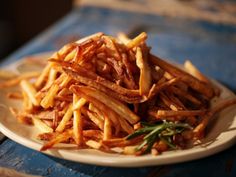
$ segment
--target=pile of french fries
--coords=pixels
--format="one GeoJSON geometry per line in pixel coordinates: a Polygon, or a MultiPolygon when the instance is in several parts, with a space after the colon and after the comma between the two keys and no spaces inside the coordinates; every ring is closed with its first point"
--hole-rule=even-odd
{"type": "Polygon", "coordinates": [[[116,38],[101,33],[97,33],[66,45],[48,59],[48,63],[40,74],[34,73],[28,73],[0,83],[0,89],[19,84],[22,92],[8,93],[10,98],[22,99],[24,110],[10,109],[20,122],[35,125],[43,132],[37,137],[45,142],[40,151],[48,150],[59,143],[66,143],[75,144],[79,148],[90,148],[108,152],[116,152],[117,146],[122,150],[118,153],[139,155],[149,152],[155,155],[173,148],[168,142],[161,138],[160,134],[167,136],[176,148],[185,148],[187,144],[201,140],[205,135],[205,130],[211,119],[216,113],[229,106],[236,103],[236,99],[225,100],[212,108],[211,104],[212,98],[220,96],[220,90],[189,61],[185,61],[184,70],[171,64],[150,53],[150,47],[146,45],[147,34],[143,32],[132,40],[120,32],[116,38]],[[166,129],[156,136],[148,146],[148,138],[156,132],[160,123],[164,123],[166,129]],[[183,128],[170,135],[164,132],[176,131],[178,126],[183,128]],[[157,129],[152,127],[158,125],[157,129]],[[148,147],[150,151],[145,151],[148,147]],[[146,124],[149,128],[145,129],[146,124]],[[151,135],[147,136],[150,131],[151,135]]]}

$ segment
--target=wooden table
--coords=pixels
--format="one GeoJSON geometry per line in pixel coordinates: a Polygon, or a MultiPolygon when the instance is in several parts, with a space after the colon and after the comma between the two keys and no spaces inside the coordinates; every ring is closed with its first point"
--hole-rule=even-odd
{"type": "MultiPolygon", "coordinates": [[[[101,31],[115,36],[118,32],[122,31],[128,34],[132,37],[142,31],[146,31],[149,36],[148,43],[152,48],[153,53],[165,58],[171,59],[182,64],[185,59],[190,59],[202,72],[224,84],[235,92],[236,88],[236,27],[228,25],[220,25],[199,21],[191,21],[169,18],[165,18],[160,16],[131,12],[126,12],[118,10],[111,10],[104,8],[84,7],[79,9],[75,7],[67,16],[7,58],[1,64],[2,67],[25,56],[36,53],[50,51],[59,49],[64,44],[79,37],[101,31]]],[[[0,166],[13,168],[19,171],[34,174],[45,176],[53,176],[57,177],[62,176],[73,177],[77,176],[86,177],[94,176],[99,177],[119,177],[123,176],[136,177],[155,177],[160,176],[167,177],[178,176],[185,177],[189,176],[194,177],[203,176],[236,177],[236,145],[222,152],[212,156],[198,160],[182,163],[169,165],[138,168],[120,168],[102,167],[72,162],[47,156],[38,152],[22,146],[11,140],[6,138],[1,142],[0,149],[0,166]]]]}

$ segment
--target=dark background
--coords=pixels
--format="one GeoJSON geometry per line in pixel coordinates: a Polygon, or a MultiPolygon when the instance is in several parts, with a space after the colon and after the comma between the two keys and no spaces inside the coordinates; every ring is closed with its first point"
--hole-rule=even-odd
{"type": "Polygon", "coordinates": [[[59,19],[69,12],[72,8],[73,0],[1,0],[0,9],[0,60],[2,59],[18,48],[37,34],[45,29],[59,19]]]}

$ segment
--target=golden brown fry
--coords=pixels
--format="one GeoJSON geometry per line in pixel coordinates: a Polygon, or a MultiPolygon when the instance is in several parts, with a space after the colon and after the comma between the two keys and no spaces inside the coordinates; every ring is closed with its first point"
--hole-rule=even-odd
{"type": "Polygon", "coordinates": [[[211,87],[212,87],[216,96],[219,96],[220,92],[220,89],[218,87],[211,83],[211,81],[198,70],[191,62],[192,61],[186,60],[184,64],[184,66],[188,73],[195,77],[199,80],[207,84],[211,87]]]}
{"type": "Polygon", "coordinates": [[[186,69],[188,73],[195,77],[199,80],[208,84],[210,83],[210,82],[207,77],[204,76],[191,62],[192,61],[186,60],[184,64],[184,68],[186,69]]]}
{"type": "Polygon", "coordinates": [[[53,129],[49,126],[43,122],[43,121],[35,117],[32,117],[33,122],[34,126],[38,128],[40,131],[45,132],[53,132],[53,129]]]}
{"type": "Polygon", "coordinates": [[[123,93],[122,89],[124,89],[121,86],[122,90],[115,88],[117,87],[112,88],[112,91],[108,86],[108,88],[102,84],[102,81],[98,78],[95,80],[84,77],[79,75],[75,72],[71,70],[65,69],[64,69],[66,73],[74,79],[82,83],[97,89],[108,94],[109,96],[114,97],[120,100],[130,103],[137,103],[145,101],[145,100],[146,99],[139,95],[132,96],[128,94],[128,92],[132,92],[133,94],[136,93],[131,91],[131,90],[126,93],[125,89],[123,93]],[[122,93],[116,93],[120,91],[122,93]]]}
{"type": "Polygon", "coordinates": [[[11,78],[17,77],[17,74],[9,70],[6,70],[0,69],[0,79],[5,79],[3,80],[9,79],[13,79],[11,78]]]}
{"type": "Polygon", "coordinates": [[[181,80],[185,82],[193,89],[201,93],[206,96],[206,97],[211,98],[214,96],[213,93],[213,89],[207,85],[197,79],[186,72],[174,66],[163,60],[158,57],[151,54],[150,56],[150,60],[156,65],[160,66],[163,70],[165,70],[174,76],[177,77],[181,78],[181,80]]]}
{"type": "Polygon", "coordinates": [[[108,56],[110,56],[115,57],[113,58],[119,61],[121,60],[121,57],[119,51],[118,51],[116,46],[111,38],[107,36],[102,36],[102,40],[103,39],[105,43],[108,56]]]}
{"type": "Polygon", "coordinates": [[[133,145],[135,145],[140,142],[140,141],[143,137],[144,136],[141,136],[134,138],[130,140],[126,140],[125,138],[120,138],[105,140],[102,141],[102,145],[103,144],[109,147],[123,147],[133,145]]]}
{"type": "Polygon", "coordinates": [[[33,109],[33,105],[25,91],[22,91],[23,101],[23,106],[25,111],[29,111],[33,109]]]}
{"type": "Polygon", "coordinates": [[[105,79],[106,78],[103,78],[98,75],[97,74],[85,69],[80,66],[73,63],[66,62],[54,60],[50,60],[50,61],[58,63],[62,65],[66,69],[70,68],[76,71],[77,75],[81,75],[82,76],[87,77],[94,80],[95,82],[99,82],[102,85],[109,88],[114,91],[118,91],[117,92],[124,95],[137,96],[139,95],[139,90],[132,90],[124,88],[116,84],[115,83],[105,79]]]}
{"type": "Polygon", "coordinates": [[[168,98],[164,93],[160,93],[160,98],[166,106],[168,106],[171,110],[176,111],[183,109],[177,105],[168,98]]]}
{"type": "Polygon", "coordinates": [[[102,144],[93,140],[89,140],[85,142],[86,145],[94,149],[100,149],[102,145],[100,145],[102,144]]]}
{"type": "Polygon", "coordinates": [[[176,94],[179,95],[179,96],[184,98],[192,102],[193,104],[200,105],[202,104],[201,101],[200,101],[189,93],[182,90],[176,87],[170,87],[169,90],[170,88],[171,92],[176,94]]]}
{"type": "Polygon", "coordinates": [[[36,90],[31,84],[31,83],[26,80],[22,80],[20,84],[23,91],[25,92],[29,99],[32,103],[33,105],[38,106],[39,106],[39,102],[36,98],[35,96],[36,94],[36,90]]]}
{"type": "Polygon", "coordinates": [[[121,118],[118,119],[120,123],[122,129],[129,134],[132,134],[134,131],[133,127],[130,125],[129,124],[125,119],[121,118]]]}
{"type": "Polygon", "coordinates": [[[48,108],[53,106],[54,104],[54,100],[56,95],[57,95],[59,88],[60,87],[56,84],[53,84],[52,87],[51,87],[46,95],[42,100],[40,104],[43,108],[48,108]]]}
{"type": "Polygon", "coordinates": [[[77,101],[73,103],[73,110],[75,110],[79,109],[88,102],[87,101],[87,100],[83,98],[78,99],[77,101]]]}
{"type": "Polygon", "coordinates": [[[103,140],[106,140],[111,139],[112,135],[112,127],[111,129],[112,125],[111,120],[106,116],[108,115],[105,115],[104,124],[104,135],[103,140]]]}
{"type": "Polygon", "coordinates": [[[78,106],[76,107],[75,108],[75,104],[79,102],[82,98],[80,100],[74,93],[73,96],[73,107],[72,105],[73,113],[73,127],[74,139],[77,145],[80,146],[82,145],[83,141],[83,120],[81,114],[81,108],[86,102],[86,100],[78,106]]]}
{"type": "Polygon", "coordinates": [[[172,85],[173,85],[178,82],[179,82],[180,79],[178,78],[174,78],[170,80],[165,82],[161,82],[153,85],[151,89],[150,90],[148,97],[150,99],[154,97],[156,95],[162,90],[171,86],[172,85]]]}
{"type": "Polygon", "coordinates": [[[46,87],[50,87],[52,85],[56,78],[58,71],[57,71],[53,68],[51,68],[49,72],[49,74],[47,82],[45,86],[46,87]]]}
{"type": "Polygon", "coordinates": [[[151,72],[147,58],[143,56],[142,52],[140,47],[137,47],[136,56],[136,63],[140,70],[139,87],[140,95],[144,95],[148,94],[149,91],[151,87],[152,78],[151,77],[151,72]]]}
{"type": "Polygon", "coordinates": [[[126,44],[126,47],[129,49],[131,49],[138,46],[142,43],[145,42],[146,38],[147,40],[147,34],[144,32],[142,32],[142,33],[138,35],[138,36],[131,40],[126,44]]]}
{"type": "Polygon", "coordinates": [[[11,93],[7,93],[7,97],[11,99],[23,99],[23,97],[21,93],[17,92],[9,92],[11,93]]]}
{"type": "Polygon", "coordinates": [[[164,119],[168,117],[190,116],[194,116],[198,115],[200,116],[205,114],[206,112],[206,110],[183,110],[179,111],[165,110],[160,110],[154,111],[156,110],[150,110],[148,113],[158,119],[164,118],[162,119],[164,119]]]}
{"type": "Polygon", "coordinates": [[[82,119],[80,110],[76,110],[74,111],[73,112],[73,127],[74,139],[77,145],[80,146],[82,145],[83,141],[83,121],[82,119]]]}
{"type": "Polygon", "coordinates": [[[140,118],[129,109],[129,108],[119,101],[114,99],[99,91],[91,88],[82,86],[77,86],[79,87],[72,87],[71,89],[76,92],[76,90],[83,93],[83,95],[87,95],[96,99],[100,101],[104,104],[122,117],[123,117],[132,124],[136,123],[140,118]]]}
{"type": "Polygon", "coordinates": [[[52,66],[52,64],[50,63],[48,64],[47,64],[45,68],[43,70],[39,77],[37,79],[35,83],[36,84],[34,84],[37,89],[41,87],[44,81],[45,81],[48,74],[49,73],[52,66]]]}
{"type": "Polygon", "coordinates": [[[64,128],[65,130],[66,124],[71,118],[73,114],[72,104],[70,104],[67,109],[67,110],[58,126],[56,129],[57,132],[63,132],[64,128]]]}
{"type": "Polygon", "coordinates": [[[86,112],[90,120],[96,124],[101,130],[104,130],[104,120],[100,117],[102,116],[98,116],[97,113],[87,110],[86,111],[86,112]]]}
{"type": "Polygon", "coordinates": [[[104,34],[102,32],[98,32],[98,33],[93,34],[89,36],[79,39],[81,40],[76,41],[77,44],[81,44],[86,41],[90,39],[94,40],[95,41],[101,38],[104,34]]]}
{"type": "Polygon", "coordinates": [[[83,136],[87,138],[99,140],[100,138],[100,141],[103,137],[103,131],[99,130],[83,130],[83,136]]]}
{"type": "Polygon", "coordinates": [[[124,149],[123,154],[132,155],[134,155],[135,154],[137,150],[135,149],[139,146],[135,145],[133,146],[125,146],[124,149]]]}
{"type": "Polygon", "coordinates": [[[55,145],[62,142],[67,140],[73,136],[73,131],[71,130],[66,130],[66,131],[60,134],[51,140],[49,141],[41,147],[40,151],[44,151],[48,149],[53,147],[55,145]]]}
{"type": "Polygon", "coordinates": [[[39,76],[40,73],[38,72],[26,72],[28,73],[24,73],[14,78],[0,83],[0,89],[8,87],[12,87],[17,85],[23,80],[28,80],[32,78],[34,78],[38,76],[39,76]]]}
{"type": "Polygon", "coordinates": [[[126,44],[130,42],[130,40],[125,33],[119,32],[117,35],[117,37],[122,43],[126,45],[126,44]]]}

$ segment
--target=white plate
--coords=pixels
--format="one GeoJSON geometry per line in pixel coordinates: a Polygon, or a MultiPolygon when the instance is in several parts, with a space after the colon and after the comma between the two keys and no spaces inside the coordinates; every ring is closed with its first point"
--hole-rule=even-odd
{"type": "MultiPolygon", "coordinates": [[[[236,139],[236,106],[232,106],[221,112],[215,120],[213,126],[211,126],[206,138],[202,142],[201,144],[189,149],[183,150],[169,151],[157,156],[148,155],[138,156],[139,157],[117,154],[111,154],[89,149],[85,150],[78,150],[71,146],[62,149],[56,148],[48,150],[44,153],[60,158],[83,163],[106,166],[127,167],[133,167],[148,166],[168,164],[187,161],[197,159],[211,155],[221,151],[233,145],[236,139]]],[[[15,118],[10,113],[7,106],[11,106],[20,108],[22,106],[20,102],[7,99],[6,94],[7,90],[1,90],[0,93],[0,131],[8,137],[18,143],[30,148],[38,151],[41,147],[43,143],[36,139],[36,135],[40,132],[35,127],[23,125],[17,122],[15,118]]],[[[236,97],[230,90],[229,90],[217,82],[215,83],[223,90],[219,100],[236,97]]],[[[31,65],[25,65],[22,59],[21,61],[13,64],[8,67],[12,70],[16,70],[16,68],[24,68],[23,70],[32,68],[36,69],[31,65]]],[[[40,54],[35,57],[45,56],[45,54],[40,54]]]]}

